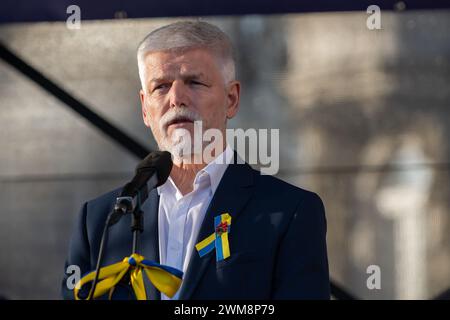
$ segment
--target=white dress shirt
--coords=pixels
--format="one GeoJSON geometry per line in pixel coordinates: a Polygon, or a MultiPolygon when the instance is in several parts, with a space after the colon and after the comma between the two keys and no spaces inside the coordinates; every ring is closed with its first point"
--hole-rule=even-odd
{"type": "MultiPolygon", "coordinates": [[[[190,258],[193,253],[196,240],[207,209],[212,198],[228,165],[232,161],[234,153],[232,149],[227,145],[223,153],[217,157],[204,168],[197,173],[193,183],[193,190],[189,193],[183,196],[170,177],[164,184],[157,188],[158,193],[160,197],[159,204],[158,221],[159,243],[160,263],[166,265],[173,267],[186,272],[190,258]]],[[[166,300],[171,299],[162,293],[161,299],[166,300]]],[[[178,299],[180,289],[172,299],[178,299]]]]}

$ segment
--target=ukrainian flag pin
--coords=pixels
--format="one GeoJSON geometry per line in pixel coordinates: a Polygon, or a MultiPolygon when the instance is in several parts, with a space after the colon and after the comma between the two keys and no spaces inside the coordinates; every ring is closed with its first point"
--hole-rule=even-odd
{"type": "Polygon", "coordinates": [[[229,244],[228,235],[230,231],[231,221],[231,217],[228,212],[214,218],[214,232],[209,236],[200,242],[195,246],[201,258],[216,248],[216,261],[220,261],[225,259],[230,256],[230,251],[229,244]]]}

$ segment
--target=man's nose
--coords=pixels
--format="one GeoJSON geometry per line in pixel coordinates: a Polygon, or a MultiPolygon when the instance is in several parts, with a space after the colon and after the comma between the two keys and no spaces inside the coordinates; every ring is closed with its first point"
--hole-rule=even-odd
{"type": "Polygon", "coordinates": [[[170,107],[181,107],[183,104],[186,108],[190,105],[190,101],[187,86],[181,81],[176,80],[172,84],[171,88],[170,89],[170,107]]]}

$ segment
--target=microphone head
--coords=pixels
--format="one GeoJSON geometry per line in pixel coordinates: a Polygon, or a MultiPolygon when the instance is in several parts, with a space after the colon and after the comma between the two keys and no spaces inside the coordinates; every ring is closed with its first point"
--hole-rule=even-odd
{"type": "Polygon", "coordinates": [[[133,202],[128,200],[125,203],[126,207],[123,207],[122,198],[134,198],[139,194],[139,203],[144,203],[148,196],[150,189],[157,187],[165,183],[169,176],[173,165],[171,154],[166,151],[153,151],[137,165],[135,175],[132,180],[123,187],[120,197],[117,198],[116,203],[116,207],[114,212],[118,212],[120,214],[109,224],[112,225],[117,222],[124,213],[135,210],[133,202]],[[153,179],[153,177],[157,177],[156,186],[154,180],[152,180],[150,185],[148,185],[150,179],[153,179]]]}
{"type": "Polygon", "coordinates": [[[156,171],[158,178],[158,182],[157,187],[165,183],[169,176],[173,165],[172,158],[170,153],[166,151],[153,151],[148,155],[140,162],[136,168],[136,175],[144,171],[156,171]]]}

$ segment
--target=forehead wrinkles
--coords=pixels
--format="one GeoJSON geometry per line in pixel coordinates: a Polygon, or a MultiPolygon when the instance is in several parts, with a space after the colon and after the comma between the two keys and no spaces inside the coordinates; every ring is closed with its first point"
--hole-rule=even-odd
{"type": "Polygon", "coordinates": [[[163,64],[155,65],[150,65],[148,71],[149,76],[149,80],[154,79],[168,78],[172,79],[176,78],[180,76],[190,76],[195,75],[203,77],[206,77],[206,73],[197,66],[191,63],[186,61],[182,62],[168,62],[163,64]]]}
{"type": "Polygon", "coordinates": [[[203,61],[195,61],[196,59],[194,61],[184,54],[179,55],[171,53],[166,53],[163,55],[152,56],[151,54],[148,56],[146,61],[147,73],[149,79],[156,78],[167,77],[174,78],[180,75],[190,75],[195,74],[197,75],[202,74],[203,77],[207,77],[210,68],[205,68],[208,63],[209,66],[209,62],[203,61]]]}
{"type": "Polygon", "coordinates": [[[177,63],[172,62],[160,63],[159,61],[151,60],[147,63],[148,78],[150,80],[154,78],[160,78],[164,76],[174,75],[178,73],[179,73],[179,71],[181,66],[177,63]]]}

